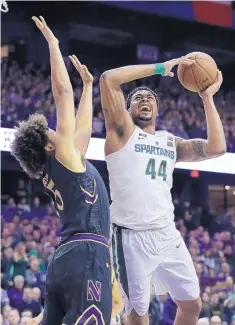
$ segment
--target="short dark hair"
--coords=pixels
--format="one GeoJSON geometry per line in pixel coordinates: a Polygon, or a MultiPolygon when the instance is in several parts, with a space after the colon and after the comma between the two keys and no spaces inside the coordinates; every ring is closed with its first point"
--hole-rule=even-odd
{"type": "Polygon", "coordinates": [[[132,91],[132,92],[128,94],[128,96],[126,100],[126,104],[128,111],[130,108],[130,106],[132,98],[137,92],[142,90],[150,92],[155,98],[157,103],[157,107],[159,108],[159,100],[157,95],[154,91],[149,88],[145,86],[140,86],[142,87],[138,87],[133,90],[132,91]]]}
{"type": "Polygon", "coordinates": [[[29,176],[31,178],[39,179],[42,175],[45,166],[46,160],[46,156],[45,147],[48,142],[48,124],[46,119],[44,115],[40,114],[33,114],[25,121],[19,123],[19,127],[16,127],[16,131],[15,133],[13,142],[11,144],[11,153],[20,164],[23,169],[29,176]]]}

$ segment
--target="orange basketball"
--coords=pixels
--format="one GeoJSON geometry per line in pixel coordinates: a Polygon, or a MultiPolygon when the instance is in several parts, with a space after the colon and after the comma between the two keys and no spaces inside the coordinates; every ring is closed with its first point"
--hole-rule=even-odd
{"type": "Polygon", "coordinates": [[[187,58],[195,60],[195,62],[190,66],[185,66],[179,65],[177,70],[178,78],[181,84],[188,90],[195,92],[201,92],[205,90],[215,82],[217,77],[218,69],[216,63],[213,58],[205,53],[199,52],[193,52],[186,55],[186,59],[187,58]]]}

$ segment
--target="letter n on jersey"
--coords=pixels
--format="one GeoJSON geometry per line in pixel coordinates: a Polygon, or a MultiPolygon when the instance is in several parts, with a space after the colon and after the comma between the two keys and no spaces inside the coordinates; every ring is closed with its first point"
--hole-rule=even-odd
{"type": "Polygon", "coordinates": [[[101,301],[101,282],[97,281],[93,282],[92,280],[88,280],[87,287],[87,299],[88,301],[92,301],[94,300],[98,302],[101,301]]]}

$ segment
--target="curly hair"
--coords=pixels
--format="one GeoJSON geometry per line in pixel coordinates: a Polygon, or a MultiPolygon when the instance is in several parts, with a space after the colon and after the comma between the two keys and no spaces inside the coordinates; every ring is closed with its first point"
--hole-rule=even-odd
{"type": "Polygon", "coordinates": [[[46,160],[46,154],[45,147],[48,142],[48,138],[47,134],[48,128],[48,124],[46,119],[44,115],[40,114],[33,114],[25,121],[19,123],[19,127],[14,128],[16,129],[13,142],[11,144],[11,153],[19,163],[23,169],[29,176],[30,178],[39,179],[42,175],[45,166],[46,160]]]}
{"type": "Polygon", "coordinates": [[[142,91],[142,90],[150,92],[155,98],[157,103],[157,107],[159,108],[159,100],[157,95],[154,91],[149,88],[145,86],[143,86],[135,88],[132,92],[128,94],[126,101],[126,106],[129,111],[130,107],[130,106],[132,98],[138,91],[142,91]]]}

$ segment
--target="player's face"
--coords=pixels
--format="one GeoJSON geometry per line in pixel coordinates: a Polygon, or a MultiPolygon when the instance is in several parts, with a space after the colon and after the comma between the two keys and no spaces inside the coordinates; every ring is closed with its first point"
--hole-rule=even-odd
{"type": "Polygon", "coordinates": [[[152,124],[155,120],[157,115],[158,115],[157,104],[156,100],[154,96],[151,92],[145,90],[141,90],[141,91],[136,92],[132,98],[130,107],[131,115],[135,124],[144,126],[152,124]]]}

